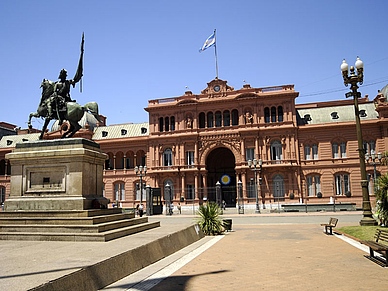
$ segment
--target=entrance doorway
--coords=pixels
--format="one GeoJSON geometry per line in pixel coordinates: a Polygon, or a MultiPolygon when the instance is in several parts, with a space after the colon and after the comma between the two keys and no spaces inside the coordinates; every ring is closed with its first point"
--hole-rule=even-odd
{"type": "Polygon", "coordinates": [[[235,158],[233,154],[229,149],[222,147],[213,150],[208,156],[206,161],[206,165],[208,173],[207,177],[208,193],[208,197],[207,197],[209,201],[216,201],[216,196],[215,187],[217,182],[221,182],[221,200],[225,201],[227,207],[235,207],[237,194],[236,193],[236,186],[235,163],[235,158]]]}

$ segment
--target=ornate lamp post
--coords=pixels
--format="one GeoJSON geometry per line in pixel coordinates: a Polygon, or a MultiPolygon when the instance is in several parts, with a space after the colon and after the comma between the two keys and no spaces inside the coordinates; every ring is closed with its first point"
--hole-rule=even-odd
{"type": "Polygon", "coordinates": [[[365,154],[365,159],[367,164],[369,165],[373,165],[374,170],[373,185],[373,190],[375,193],[375,187],[377,178],[376,165],[380,165],[381,163],[382,157],[382,153],[377,153],[377,157],[379,161],[380,162],[376,162],[376,156],[375,152],[372,151],[371,154],[371,162],[369,162],[369,158],[370,158],[368,153],[365,154]]]}
{"type": "Polygon", "coordinates": [[[358,102],[358,98],[361,98],[361,93],[357,92],[358,87],[358,83],[363,84],[363,63],[358,56],[355,65],[357,70],[357,74],[355,73],[355,69],[352,65],[350,68],[350,75],[348,75],[349,67],[344,58],[341,68],[345,86],[351,85],[351,92],[346,93],[346,98],[353,96],[354,100],[355,115],[356,121],[356,126],[358,145],[359,158],[360,162],[361,177],[361,181],[363,201],[363,217],[360,221],[360,225],[364,226],[369,225],[376,225],[377,223],[372,216],[371,207],[368,189],[368,185],[365,162],[365,155],[363,147],[363,141],[360,120],[358,102]]]}
{"type": "Polygon", "coordinates": [[[260,213],[260,209],[259,205],[258,196],[257,177],[257,174],[258,170],[261,174],[262,166],[262,159],[257,160],[257,159],[252,160],[248,160],[248,165],[250,169],[251,170],[255,172],[255,188],[256,206],[255,213],[260,213]],[[253,169],[252,167],[253,165],[253,169]]]}
{"type": "Polygon", "coordinates": [[[137,177],[140,177],[140,204],[142,203],[143,193],[143,189],[142,178],[146,176],[147,168],[146,166],[136,166],[134,170],[137,177]]]}

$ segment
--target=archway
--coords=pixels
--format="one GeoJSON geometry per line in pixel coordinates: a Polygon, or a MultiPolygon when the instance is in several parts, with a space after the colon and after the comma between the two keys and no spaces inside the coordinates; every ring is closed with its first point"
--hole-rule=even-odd
{"type": "Polygon", "coordinates": [[[236,203],[236,185],[235,162],[235,158],[231,150],[224,147],[220,147],[211,151],[208,156],[206,160],[207,173],[208,197],[207,197],[209,201],[216,201],[216,196],[215,187],[217,182],[221,183],[221,190],[222,195],[221,199],[225,201],[227,206],[231,206],[235,207],[236,203]],[[221,178],[224,176],[223,180],[221,178]]]}

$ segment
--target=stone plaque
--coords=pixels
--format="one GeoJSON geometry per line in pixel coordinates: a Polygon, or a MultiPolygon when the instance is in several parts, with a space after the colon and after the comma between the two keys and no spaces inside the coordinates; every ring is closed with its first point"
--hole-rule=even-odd
{"type": "Polygon", "coordinates": [[[66,188],[67,166],[53,166],[51,167],[30,167],[26,168],[25,192],[27,194],[55,193],[65,192],[66,188]]]}

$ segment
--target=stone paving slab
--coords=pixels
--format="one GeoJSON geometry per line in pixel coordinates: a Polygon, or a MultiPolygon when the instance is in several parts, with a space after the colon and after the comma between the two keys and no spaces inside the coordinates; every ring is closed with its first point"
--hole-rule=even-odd
{"type": "Polygon", "coordinates": [[[289,225],[234,225],[234,231],[227,234],[223,239],[157,285],[151,291],[183,290],[187,291],[206,290],[375,290],[388,290],[388,268],[385,268],[366,258],[367,253],[333,236],[325,235],[322,228],[318,225],[310,224],[291,224],[289,225]]]}
{"type": "Polygon", "coordinates": [[[112,257],[117,256],[131,249],[137,248],[157,239],[186,228],[191,223],[179,223],[179,221],[175,221],[157,228],[107,242],[71,242],[49,241],[0,241],[1,256],[0,261],[1,270],[0,279],[0,290],[5,290],[9,291],[18,290],[27,290],[77,271],[112,257]]]}

